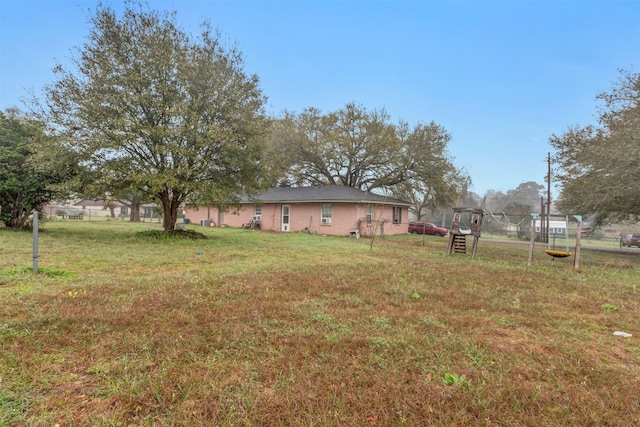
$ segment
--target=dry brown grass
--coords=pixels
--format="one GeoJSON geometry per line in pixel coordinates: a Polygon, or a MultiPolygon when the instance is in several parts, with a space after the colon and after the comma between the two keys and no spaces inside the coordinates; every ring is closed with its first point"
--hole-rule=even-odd
{"type": "Polygon", "coordinates": [[[377,240],[371,252],[367,241],[299,234],[288,235],[225,229],[206,230],[208,241],[154,242],[134,237],[137,226],[128,224],[54,224],[42,235],[41,264],[46,270],[35,277],[29,270],[30,235],[0,232],[0,425],[239,425],[338,426],[349,425],[624,426],[640,424],[640,345],[639,256],[583,252],[580,271],[572,269],[572,259],[554,261],[538,249],[533,267],[527,267],[527,247],[481,241],[477,256],[445,255],[446,240],[404,236],[377,240]],[[635,334],[630,339],[613,336],[615,329],[635,334]],[[463,379],[453,384],[444,383],[447,373],[463,379]]]}

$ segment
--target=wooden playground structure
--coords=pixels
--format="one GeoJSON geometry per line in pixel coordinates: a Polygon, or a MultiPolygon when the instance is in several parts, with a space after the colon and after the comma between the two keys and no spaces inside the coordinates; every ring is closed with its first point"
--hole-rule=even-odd
{"type": "Polygon", "coordinates": [[[475,257],[478,244],[481,233],[481,229],[484,213],[483,209],[477,208],[453,208],[453,217],[449,235],[449,240],[447,250],[447,255],[450,255],[452,252],[466,254],[466,242],[469,235],[473,237],[471,249],[472,257],[475,257]]]}

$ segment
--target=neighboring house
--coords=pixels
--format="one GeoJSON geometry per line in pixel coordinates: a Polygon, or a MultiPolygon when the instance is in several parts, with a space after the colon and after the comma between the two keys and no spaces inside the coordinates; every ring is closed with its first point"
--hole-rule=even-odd
{"type": "MultiPolygon", "coordinates": [[[[559,236],[564,237],[567,230],[566,228],[567,224],[564,220],[549,220],[549,229],[547,232],[552,236],[559,236]]],[[[541,233],[541,228],[540,219],[535,220],[535,225],[536,233],[541,233]]]]}
{"type": "Polygon", "coordinates": [[[371,235],[375,234],[388,235],[407,233],[408,208],[412,205],[408,202],[345,186],[330,185],[326,186],[273,188],[262,194],[255,200],[243,199],[239,211],[221,212],[214,208],[203,207],[197,208],[187,207],[185,211],[185,219],[193,223],[240,227],[252,221],[260,221],[262,230],[289,232],[305,231],[329,235],[353,235],[355,231],[363,235],[371,235]]]}

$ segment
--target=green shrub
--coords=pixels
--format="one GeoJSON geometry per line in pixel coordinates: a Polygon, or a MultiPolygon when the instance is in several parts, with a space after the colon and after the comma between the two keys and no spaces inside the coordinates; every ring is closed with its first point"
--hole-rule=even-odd
{"type": "Polygon", "coordinates": [[[169,231],[157,230],[147,230],[136,233],[139,237],[149,238],[163,240],[189,240],[208,239],[203,233],[197,232],[193,230],[173,230],[169,231]]]}

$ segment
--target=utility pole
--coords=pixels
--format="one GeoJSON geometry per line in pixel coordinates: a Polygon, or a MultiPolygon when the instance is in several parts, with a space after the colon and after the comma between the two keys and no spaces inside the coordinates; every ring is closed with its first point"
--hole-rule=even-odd
{"type": "Polygon", "coordinates": [[[546,223],[546,217],[545,200],[544,196],[540,196],[540,213],[541,211],[540,220],[540,228],[539,241],[545,243],[547,242],[546,223]]]}
{"type": "Polygon", "coordinates": [[[550,188],[551,182],[551,161],[550,152],[548,152],[548,157],[547,161],[548,165],[547,184],[547,207],[546,226],[547,234],[550,226],[550,215],[551,209],[550,211],[551,203],[551,192],[550,188]]]}

